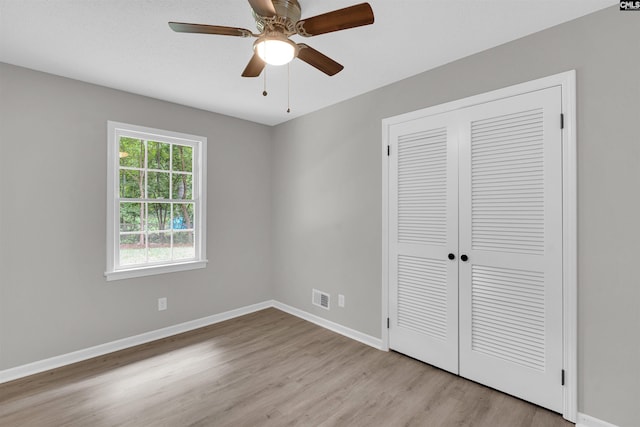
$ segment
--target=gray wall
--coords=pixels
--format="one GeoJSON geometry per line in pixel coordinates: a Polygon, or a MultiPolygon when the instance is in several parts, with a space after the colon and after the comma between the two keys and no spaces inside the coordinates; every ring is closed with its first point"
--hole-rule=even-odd
{"type": "Polygon", "coordinates": [[[274,286],[277,300],[377,337],[381,336],[381,119],[576,68],[577,72],[578,136],[579,342],[579,411],[622,426],[640,426],[640,375],[640,281],[636,265],[640,256],[640,229],[638,225],[640,170],[640,140],[637,127],[640,117],[640,21],[637,13],[619,12],[616,6],[461,60],[275,127],[273,161],[274,286]],[[325,311],[311,305],[311,291],[313,287],[346,296],[346,307],[325,311]]]}
{"type": "Polygon", "coordinates": [[[273,298],[379,338],[381,319],[381,119],[575,68],[578,83],[579,382],[579,411],[622,426],[639,426],[640,357],[640,285],[634,265],[640,257],[640,193],[640,143],[636,126],[640,119],[640,27],[637,14],[617,11],[615,7],[449,64],[273,128],[2,64],[0,68],[0,370],[273,298]],[[105,282],[106,123],[107,119],[208,136],[208,268],[201,270],[113,282],[105,282]],[[312,287],[346,295],[346,307],[327,312],[310,305],[312,287]],[[157,312],[156,298],[169,297],[169,311],[157,312]]]}
{"type": "Polygon", "coordinates": [[[0,370],[233,309],[272,298],[271,267],[270,128],[265,126],[8,65],[0,64],[0,295],[0,370]],[[207,252],[209,263],[205,269],[126,280],[105,282],[105,256],[107,120],[111,120],[205,136],[208,140],[208,207],[207,252]],[[157,297],[168,296],[168,311],[157,312],[157,297]]]}

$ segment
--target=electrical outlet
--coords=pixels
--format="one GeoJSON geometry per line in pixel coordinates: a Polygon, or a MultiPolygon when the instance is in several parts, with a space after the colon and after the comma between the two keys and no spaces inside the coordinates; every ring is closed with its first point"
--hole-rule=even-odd
{"type": "Polygon", "coordinates": [[[345,304],[345,296],[341,294],[339,294],[338,297],[338,306],[342,308],[344,308],[345,304]]]}
{"type": "Polygon", "coordinates": [[[158,298],[158,311],[162,311],[167,309],[167,298],[165,297],[160,297],[162,298],[158,298]]]}

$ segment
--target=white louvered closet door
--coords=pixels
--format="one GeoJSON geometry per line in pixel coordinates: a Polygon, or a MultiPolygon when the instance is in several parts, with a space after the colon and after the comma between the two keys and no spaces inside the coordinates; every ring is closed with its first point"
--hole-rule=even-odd
{"type": "Polygon", "coordinates": [[[460,157],[459,254],[468,256],[467,262],[460,261],[460,375],[556,411],[562,412],[562,156],[560,88],[554,87],[459,110],[461,129],[459,143],[460,157]]]}
{"type": "Polygon", "coordinates": [[[391,153],[389,175],[389,274],[390,348],[454,373],[458,373],[458,264],[447,257],[452,248],[456,248],[458,236],[457,199],[457,133],[450,115],[438,115],[391,126],[389,137],[391,153]]]}

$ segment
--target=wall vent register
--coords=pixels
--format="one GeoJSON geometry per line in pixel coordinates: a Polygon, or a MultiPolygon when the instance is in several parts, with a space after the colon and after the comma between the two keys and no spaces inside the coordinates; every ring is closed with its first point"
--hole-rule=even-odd
{"type": "Polygon", "coordinates": [[[312,289],[312,304],[319,307],[329,310],[330,308],[330,294],[320,291],[316,289],[312,289]]]}

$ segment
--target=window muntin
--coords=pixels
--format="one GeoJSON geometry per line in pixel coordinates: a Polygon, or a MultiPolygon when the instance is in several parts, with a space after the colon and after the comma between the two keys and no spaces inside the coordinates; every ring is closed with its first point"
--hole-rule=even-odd
{"type": "Polygon", "coordinates": [[[204,254],[204,193],[202,185],[205,172],[204,157],[206,138],[118,123],[109,122],[109,170],[112,174],[109,191],[109,205],[113,211],[108,225],[108,255],[106,276],[110,279],[152,274],[179,269],[204,267],[201,263],[206,262],[204,254]]]}

